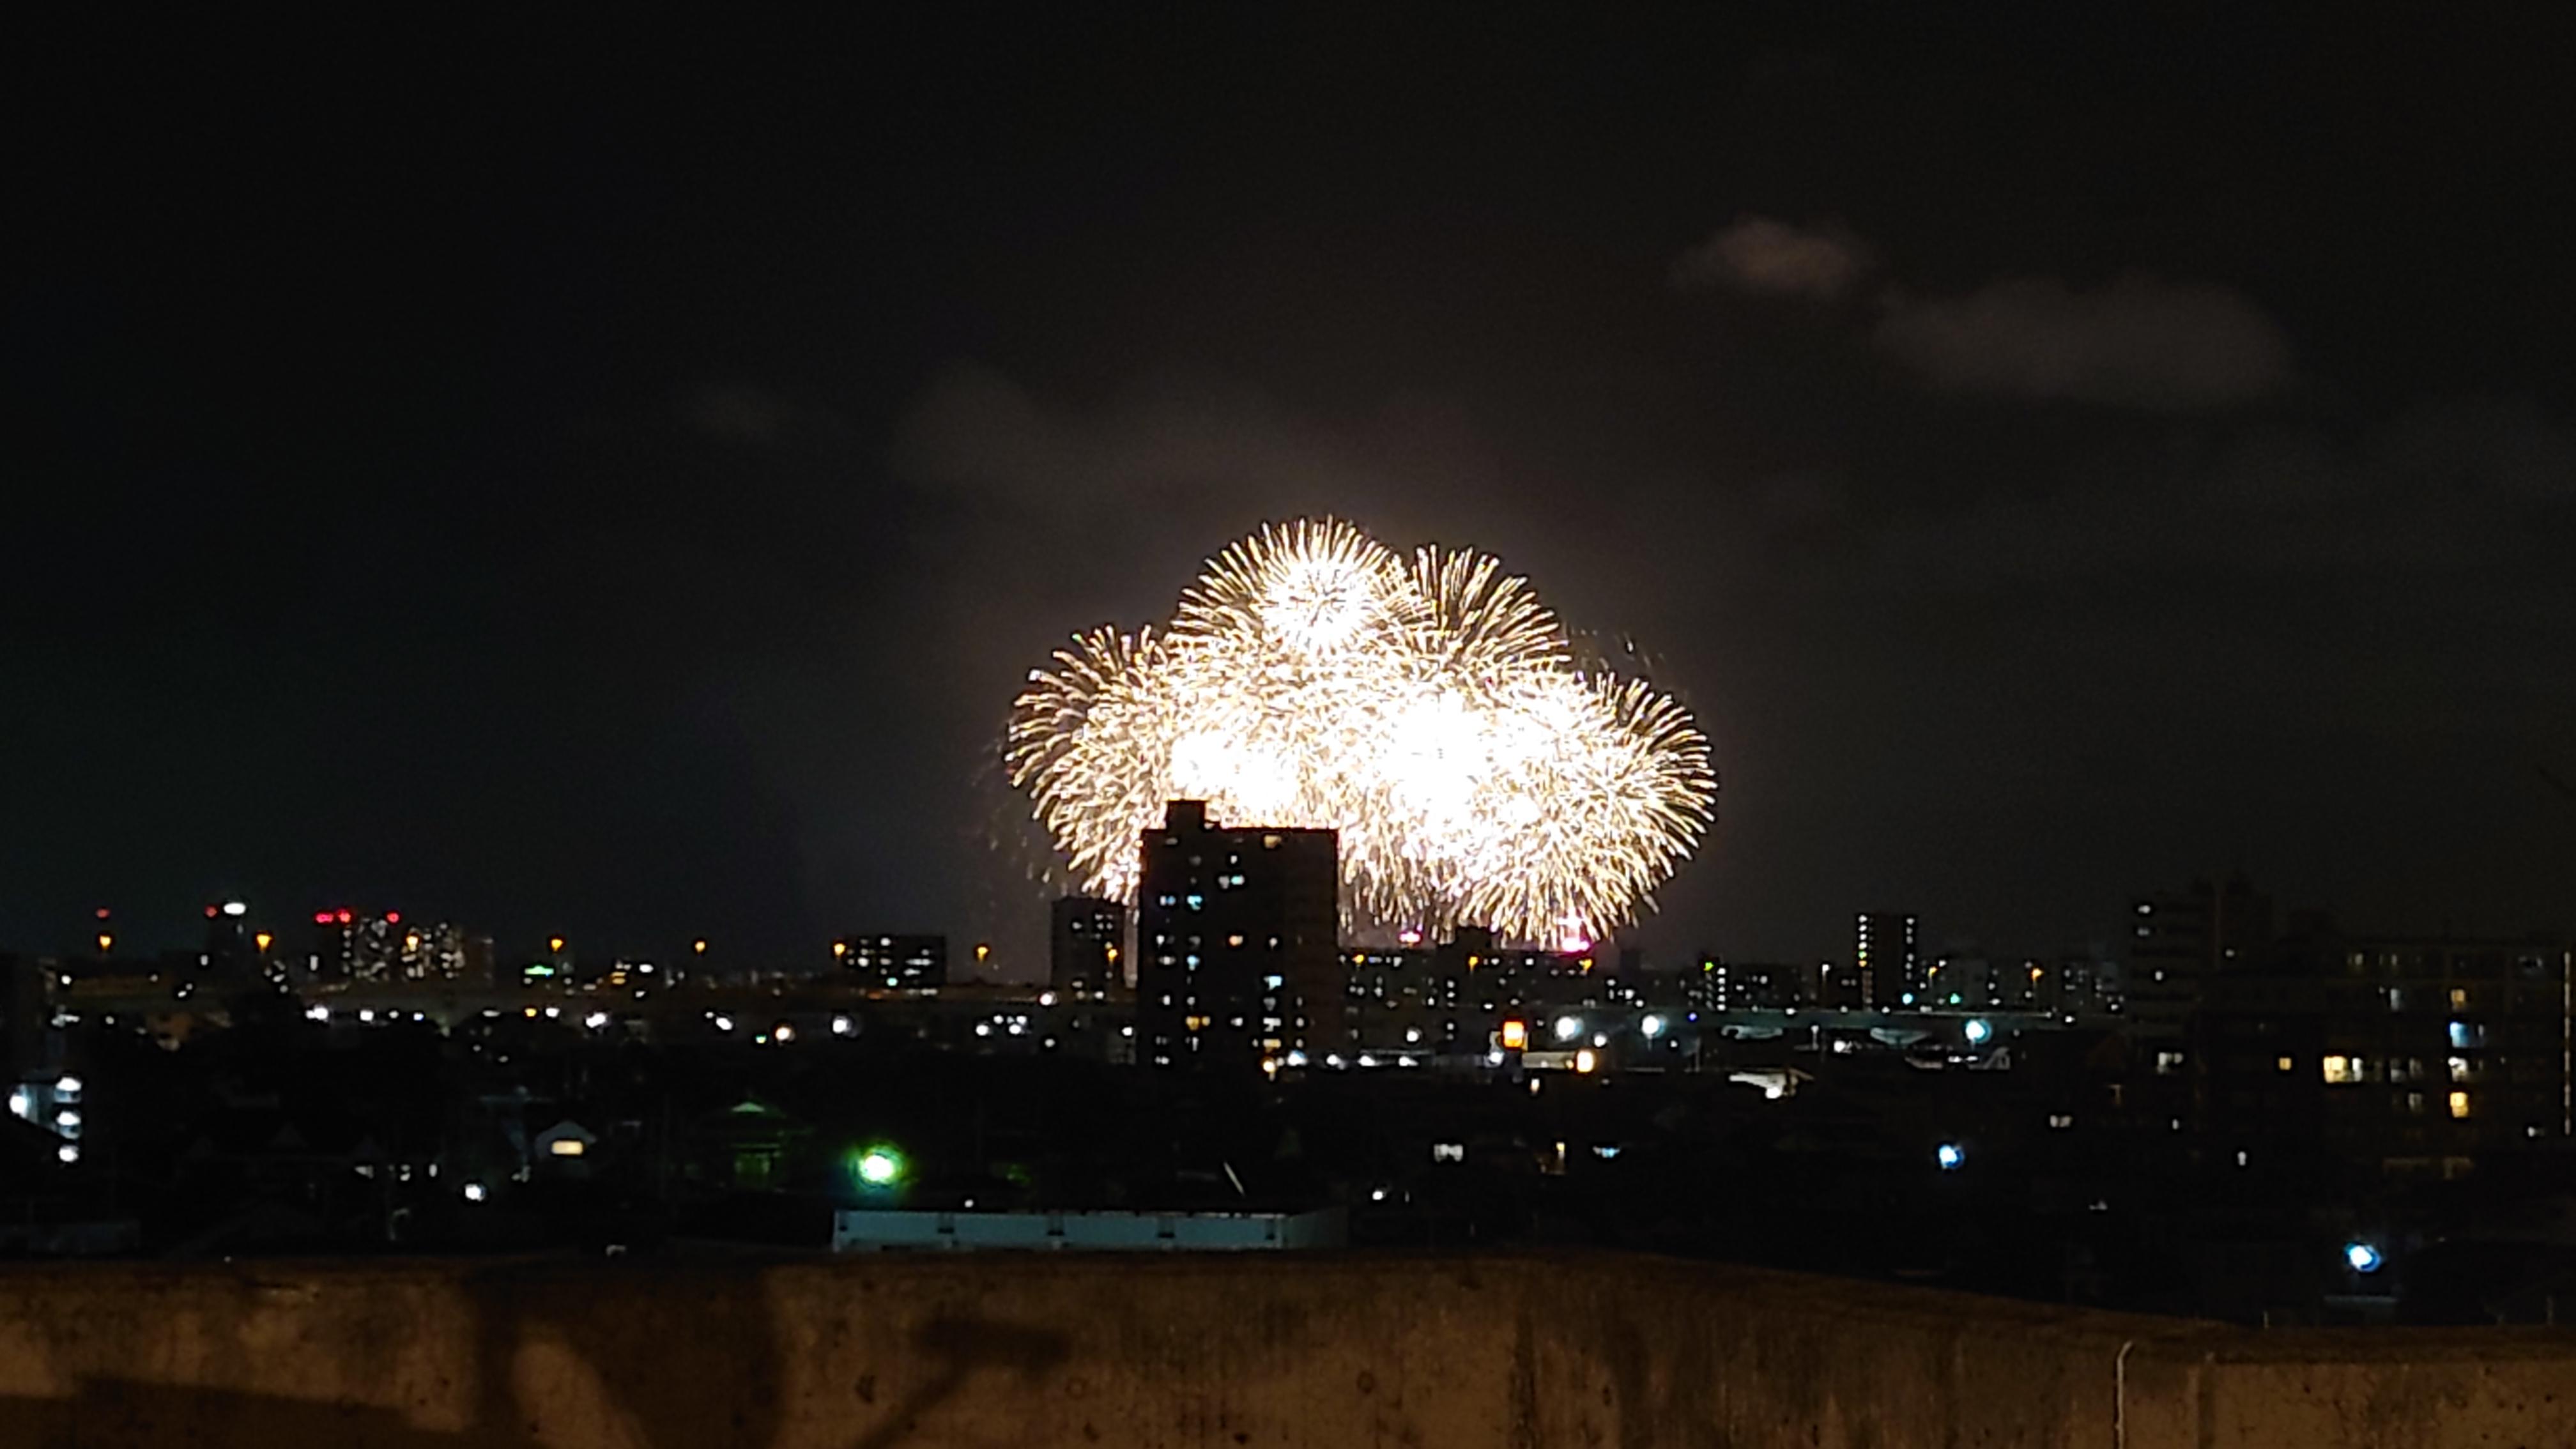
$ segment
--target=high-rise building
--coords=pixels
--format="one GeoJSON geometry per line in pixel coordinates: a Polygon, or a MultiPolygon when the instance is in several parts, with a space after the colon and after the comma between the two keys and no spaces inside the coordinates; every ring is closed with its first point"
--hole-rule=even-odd
{"type": "Polygon", "coordinates": [[[2215,976],[2191,1022],[2188,1057],[2197,1126],[2212,1150],[2302,1160],[2320,1152],[2396,1170],[2457,1175],[2485,1154],[2532,1150],[2560,1152],[2576,1137],[2576,952],[2564,939],[2409,939],[2353,936],[2327,926],[2294,933],[2276,952],[2215,976]]]}
{"type": "Polygon", "coordinates": [[[2175,1054],[2189,1019],[2221,975],[2263,967],[2273,939],[2273,904],[2240,876],[2219,885],[2200,879],[2181,891],[2146,896],[2133,901],[2125,979],[2125,1012],[2137,1037],[2175,1044],[2161,1049],[2175,1054]]]}
{"type": "Polygon", "coordinates": [[[1347,1029],[1338,944],[1338,835],[1334,830],[1215,826],[1208,821],[1204,801],[1172,801],[1163,826],[1142,833],[1138,919],[1137,1060],[1156,1066],[1256,1067],[1264,1059],[1339,1051],[1347,1029]]]}
{"type": "Polygon", "coordinates": [[[837,944],[841,965],[865,987],[885,989],[931,989],[947,985],[947,943],[944,935],[928,934],[850,935],[837,944]]]}
{"type": "Polygon", "coordinates": [[[348,908],[315,912],[314,946],[307,963],[313,975],[319,979],[377,983],[400,978],[401,939],[401,917],[399,912],[371,915],[348,908]]]}
{"type": "Polygon", "coordinates": [[[399,910],[370,914],[345,908],[315,912],[315,946],[308,959],[309,969],[320,979],[368,983],[468,981],[481,986],[491,981],[490,938],[472,935],[452,923],[408,921],[399,910]]]}
{"type": "Polygon", "coordinates": [[[1120,901],[1068,895],[1056,900],[1051,907],[1050,985],[1059,992],[1082,994],[1104,993],[1124,985],[1128,958],[1126,946],[1128,912],[1120,901]]]}
{"type": "Polygon", "coordinates": [[[256,977],[258,961],[247,918],[247,906],[239,900],[220,902],[204,906],[205,935],[199,965],[231,984],[246,982],[256,977]]]}
{"type": "Polygon", "coordinates": [[[1911,913],[1865,912],[1857,915],[1853,968],[1859,1005],[1886,1008],[1912,1004],[1925,988],[1918,949],[1917,919],[1911,913]]]}
{"type": "Polygon", "coordinates": [[[44,973],[38,961],[11,953],[0,953],[0,1081],[15,1081],[20,1072],[33,1070],[41,1063],[49,1017],[43,985],[44,973]]]}

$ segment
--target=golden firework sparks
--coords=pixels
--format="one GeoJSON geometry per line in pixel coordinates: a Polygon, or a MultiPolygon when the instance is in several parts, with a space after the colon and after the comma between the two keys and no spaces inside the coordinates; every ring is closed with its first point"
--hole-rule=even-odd
{"type": "Polygon", "coordinates": [[[1520,940],[1593,939],[1635,917],[1709,827],[1716,787],[1706,741],[1681,705],[1645,683],[1578,669],[1560,623],[1529,586],[1488,555],[1427,545],[1407,561],[1348,524],[1326,518],[1270,527],[1225,549],[1186,592],[1169,632],[1092,630],[1031,675],[1012,712],[1005,763],[1088,892],[1133,900],[1140,833],[1160,822],[1167,799],[1206,799],[1213,816],[1242,823],[1340,830],[1346,915],[1362,931],[1487,925],[1520,940]]]}

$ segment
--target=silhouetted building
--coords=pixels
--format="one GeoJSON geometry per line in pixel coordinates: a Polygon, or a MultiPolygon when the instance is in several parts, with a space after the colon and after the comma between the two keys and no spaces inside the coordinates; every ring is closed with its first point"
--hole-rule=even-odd
{"type": "Polygon", "coordinates": [[[316,912],[314,943],[307,963],[313,975],[322,980],[379,983],[399,979],[401,968],[401,917],[399,912],[371,915],[346,908],[316,912]]]}
{"type": "Polygon", "coordinates": [[[199,966],[230,983],[248,982],[258,974],[257,952],[248,922],[246,905],[238,900],[207,904],[204,908],[205,933],[199,966]]]}
{"type": "Polygon", "coordinates": [[[1125,985],[1127,908],[1118,901],[1068,895],[1054,901],[1051,910],[1049,985],[1060,992],[1101,993],[1125,985]]]}
{"type": "MultiPolygon", "coordinates": [[[[2210,985],[2223,973],[2259,968],[2272,942],[2273,906],[2243,878],[2234,876],[2222,886],[2196,880],[2187,890],[2144,897],[2133,902],[2125,988],[2125,1014],[2148,1052],[2176,1053],[2190,1015],[2206,998],[2210,985]]],[[[2170,1073],[2179,1058],[2165,1066],[2170,1073]]]]}
{"type": "Polygon", "coordinates": [[[947,984],[947,942],[943,934],[848,936],[842,941],[841,965],[867,987],[887,989],[928,989],[947,984]]]}
{"type": "Polygon", "coordinates": [[[1164,824],[1142,834],[1138,919],[1137,1060],[1156,1067],[1191,1064],[1255,1067],[1263,1060],[1338,1051],[1346,1040],[1345,993],[1338,949],[1338,837],[1332,830],[1213,826],[1201,801],[1171,801],[1164,824]]]}
{"type": "Polygon", "coordinates": [[[0,953],[0,1081],[15,1081],[19,1072],[33,1070],[42,1063],[48,1014],[41,962],[12,953],[0,953]]]}
{"type": "Polygon", "coordinates": [[[2565,942],[2348,937],[2326,929],[2293,936],[2273,958],[2214,975],[2189,1035],[2189,1058],[2200,1086],[2198,1124],[2212,1153],[2325,1155],[2391,1170],[2457,1175],[2484,1153],[2557,1144],[2576,1136],[2576,996],[2576,955],[2565,942]]]}
{"type": "Polygon", "coordinates": [[[1858,1001],[1850,1004],[1883,1008],[1910,1004],[1925,989],[1918,950],[1916,917],[1909,913],[1867,912],[1857,915],[1853,965],[1858,1001]]]}

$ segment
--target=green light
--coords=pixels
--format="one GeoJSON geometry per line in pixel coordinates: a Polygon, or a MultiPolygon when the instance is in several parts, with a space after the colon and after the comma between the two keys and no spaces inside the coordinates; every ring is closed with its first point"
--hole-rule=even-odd
{"type": "Polygon", "coordinates": [[[890,1148],[880,1146],[867,1149],[857,1158],[856,1171],[861,1181],[871,1187],[888,1187],[897,1183],[904,1174],[905,1165],[901,1154],[890,1148]]]}

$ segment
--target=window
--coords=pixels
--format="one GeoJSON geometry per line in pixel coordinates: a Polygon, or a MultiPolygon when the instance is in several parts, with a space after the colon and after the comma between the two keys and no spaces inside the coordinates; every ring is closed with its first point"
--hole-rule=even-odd
{"type": "Polygon", "coordinates": [[[2295,1062],[2293,1056],[2283,1055],[2276,1058],[2276,1070],[2283,1073],[2292,1072],[2295,1068],[2295,1062]]]}
{"type": "Polygon", "coordinates": [[[2453,1020],[2448,1025],[2449,1045],[2456,1050],[2480,1049],[2486,1045],[2486,1028],[2482,1024],[2453,1020]]]}
{"type": "Polygon", "coordinates": [[[2328,1055],[2321,1062],[2323,1080],[2329,1084],[2351,1084],[2368,1080],[2366,1059],[2358,1056],[2328,1055]]]}
{"type": "Polygon", "coordinates": [[[2468,992],[2466,988],[2460,987],[2451,987],[2448,993],[2449,1005],[2452,1010],[2465,1010],[2468,1005],[2468,992]]]}
{"type": "Polygon", "coordinates": [[[2471,1117],[2471,1096],[2467,1091],[2454,1090],[2449,1093],[2448,1099],[2449,1115],[2456,1120],[2463,1120],[2471,1117]]]}
{"type": "Polygon", "coordinates": [[[2468,1058],[2455,1055],[2447,1058],[2448,1078],[2452,1083],[2465,1083],[2474,1080],[2474,1067],[2468,1058]]]}
{"type": "Polygon", "coordinates": [[[2178,1051],[2159,1051],[2156,1055],[2155,1071],[2160,1075],[2174,1075],[2183,1068],[2185,1061],[2185,1053],[2178,1051]]]}

